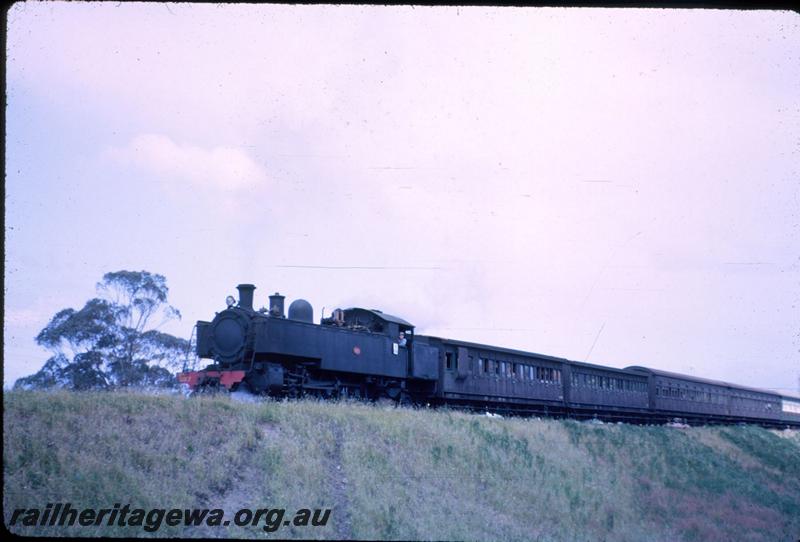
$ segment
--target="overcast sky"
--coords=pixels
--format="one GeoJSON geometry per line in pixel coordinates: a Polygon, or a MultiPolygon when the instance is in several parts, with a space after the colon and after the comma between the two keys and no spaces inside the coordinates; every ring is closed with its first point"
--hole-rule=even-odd
{"type": "Polygon", "coordinates": [[[318,321],[322,308],[364,306],[399,315],[417,325],[418,332],[504,346],[614,366],[642,365],[766,388],[797,389],[800,370],[800,182],[800,16],[787,12],[417,7],[50,3],[17,3],[9,12],[7,58],[6,225],[4,384],[37,371],[49,355],[32,338],[63,307],[81,308],[104,273],[124,269],[164,273],[183,319],[163,330],[188,338],[195,320],[212,318],[240,282],[255,283],[257,307],[274,291],[311,301],[318,321]]]}

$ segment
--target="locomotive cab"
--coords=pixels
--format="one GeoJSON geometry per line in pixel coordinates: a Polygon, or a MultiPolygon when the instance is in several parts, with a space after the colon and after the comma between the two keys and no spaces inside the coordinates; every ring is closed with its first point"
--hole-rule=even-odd
{"type": "Polygon", "coordinates": [[[391,345],[391,352],[393,356],[402,358],[405,366],[409,368],[413,367],[413,348],[414,326],[408,322],[398,317],[384,313],[376,309],[351,308],[347,309],[334,309],[330,318],[322,318],[321,325],[337,327],[346,330],[384,336],[386,341],[391,345]]]}
{"type": "Polygon", "coordinates": [[[352,330],[383,334],[389,337],[397,338],[402,331],[409,340],[413,334],[414,326],[401,318],[384,313],[376,309],[350,308],[348,309],[335,309],[330,317],[322,319],[321,324],[336,326],[352,330]]]}

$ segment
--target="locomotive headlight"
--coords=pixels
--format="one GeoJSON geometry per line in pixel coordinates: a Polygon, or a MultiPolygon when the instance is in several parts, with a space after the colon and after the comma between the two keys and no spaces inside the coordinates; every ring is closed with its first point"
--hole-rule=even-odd
{"type": "Polygon", "coordinates": [[[228,308],[229,308],[233,307],[236,303],[236,301],[234,297],[229,295],[229,296],[226,297],[226,304],[228,308]]]}

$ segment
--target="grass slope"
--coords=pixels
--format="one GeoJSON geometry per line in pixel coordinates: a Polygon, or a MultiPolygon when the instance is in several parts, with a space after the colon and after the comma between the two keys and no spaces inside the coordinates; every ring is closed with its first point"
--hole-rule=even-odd
{"type": "Polygon", "coordinates": [[[800,535],[800,435],[796,432],[775,432],[753,427],[679,428],[584,424],[572,421],[494,418],[451,411],[412,410],[353,403],[287,402],[236,403],[225,397],[199,398],[110,394],[8,392],[4,394],[4,517],[8,526],[12,510],[68,501],[75,507],[111,508],[116,502],[142,508],[221,507],[230,515],[240,508],[333,508],[327,527],[283,527],[270,535],[258,527],[163,527],[154,535],[134,527],[10,527],[14,532],[30,535],[203,537],[494,540],[796,540],[800,535]]]}

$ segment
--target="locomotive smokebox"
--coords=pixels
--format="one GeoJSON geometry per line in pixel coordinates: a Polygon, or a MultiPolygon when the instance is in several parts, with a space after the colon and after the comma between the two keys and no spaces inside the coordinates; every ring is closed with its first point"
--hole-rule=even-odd
{"type": "Polygon", "coordinates": [[[313,309],[311,305],[308,301],[301,299],[297,299],[290,304],[288,311],[288,318],[291,320],[301,321],[302,322],[313,323],[313,309]]]}
{"type": "Polygon", "coordinates": [[[251,284],[241,284],[237,286],[239,293],[239,307],[249,310],[253,311],[253,302],[255,286],[251,284]]]}
{"type": "Polygon", "coordinates": [[[270,309],[269,314],[274,317],[285,318],[284,311],[284,299],[286,298],[277,292],[269,297],[270,303],[270,309]]]}

